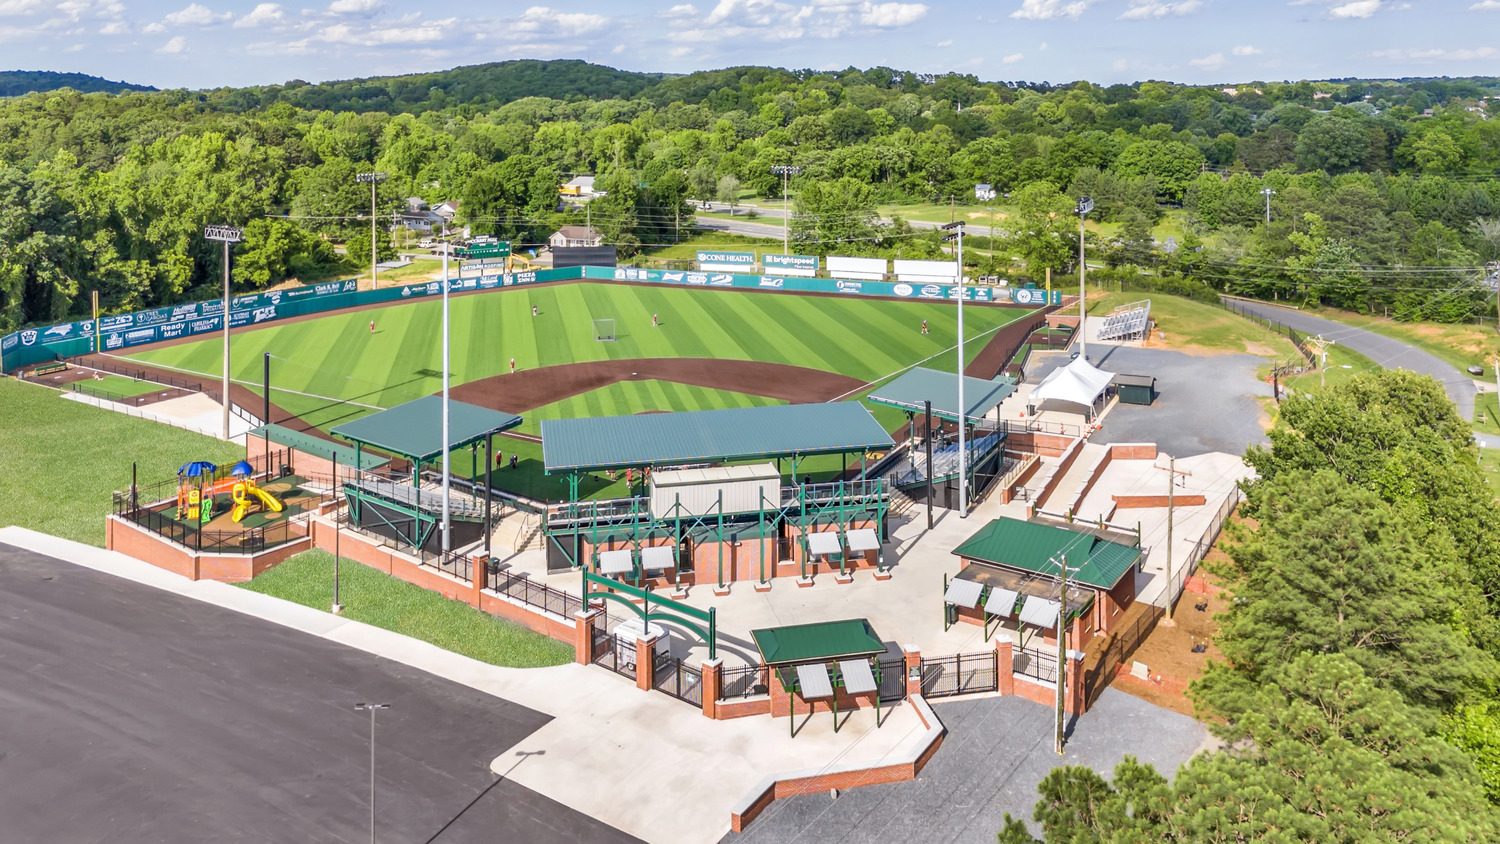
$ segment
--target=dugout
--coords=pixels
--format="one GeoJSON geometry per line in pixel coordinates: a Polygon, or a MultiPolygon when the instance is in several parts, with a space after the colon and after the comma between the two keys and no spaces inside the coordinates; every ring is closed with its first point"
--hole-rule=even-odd
{"type": "Polygon", "coordinates": [[[966,458],[964,473],[971,502],[982,496],[997,477],[1003,473],[1005,434],[997,420],[988,417],[1017,388],[1009,378],[988,380],[964,376],[962,380],[965,410],[960,414],[959,390],[960,378],[956,373],[916,367],[869,393],[870,402],[903,410],[907,417],[910,436],[907,468],[892,475],[896,487],[915,500],[926,501],[930,473],[936,505],[955,510],[958,505],[959,449],[956,437],[945,426],[964,424],[966,458]],[[929,440],[934,447],[930,467],[923,447],[929,440]],[[929,427],[925,414],[929,401],[936,426],[929,427]],[[918,445],[917,435],[920,428],[923,446],[918,445]]]}
{"type": "Polygon", "coordinates": [[[762,664],[772,673],[770,710],[772,717],[789,716],[791,736],[796,737],[796,715],[827,711],[832,713],[835,731],[839,729],[838,712],[868,706],[876,709],[877,727],[881,726],[880,713],[880,687],[883,681],[879,659],[888,650],[867,619],[859,618],[751,630],[751,636],[760,654],[762,664]]]}
{"type": "Polygon", "coordinates": [[[712,583],[721,588],[746,579],[765,585],[772,577],[797,575],[807,581],[820,572],[848,578],[850,568],[880,567],[890,495],[884,480],[863,478],[870,453],[889,451],[895,443],[858,401],[542,421],[544,470],[567,477],[570,501],[549,507],[545,527],[549,571],[581,567],[611,574],[639,585],[672,586],[712,583]],[[581,502],[577,494],[583,478],[591,473],[628,471],[641,482],[624,498],[581,502]],[[811,483],[801,474],[804,459],[839,454],[843,471],[834,481],[811,483]]]}
{"type": "MultiPolygon", "coordinates": [[[[442,442],[442,397],[428,396],[331,428],[331,433],[354,444],[356,465],[363,465],[363,448],[371,447],[409,460],[411,469],[410,483],[403,477],[380,477],[362,472],[343,483],[350,510],[349,517],[353,525],[394,540],[421,553],[439,553],[442,549],[441,529],[443,506],[441,491],[421,490],[420,474],[423,464],[439,463],[444,453],[484,445],[485,458],[473,465],[489,467],[493,464],[493,436],[522,424],[522,417],[457,401],[449,401],[449,442],[442,442]]],[[[492,494],[487,478],[482,481],[477,475],[471,479],[471,488],[485,487],[483,498],[449,492],[450,551],[482,540],[488,554],[493,520],[492,494]]]]}

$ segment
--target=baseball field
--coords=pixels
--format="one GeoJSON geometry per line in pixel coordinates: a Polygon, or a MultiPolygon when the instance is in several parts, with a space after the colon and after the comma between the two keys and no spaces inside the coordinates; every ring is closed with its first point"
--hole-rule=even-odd
{"type": "MultiPolygon", "coordinates": [[[[541,419],[707,409],[862,397],[871,384],[917,364],[950,369],[956,364],[956,308],[944,303],[598,283],[568,283],[513,288],[451,297],[451,362],[453,398],[524,415],[526,422],[513,436],[497,440],[497,448],[520,457],[519,467],[494,472],[495,486],[535,497],[559,499],[563,480],[543,476],[537,430],[541,419]]],[[[271,352],[273,421],[322,429],[441,390],[441,303],[436,299],[288,320],[233,335],[232,378],[258,395],[261,391],[263,353],[271,352]]],[[[223,366],[219,338],[148,347],[129,357],[176,372],[215,379],[223,366]]],[[[1029,313],[1016,308],[966,307],[966,358],[972,360],[999,328],[1029,313]]],[[[905,418],[883,408],[876,415],[892,430],[905,418]]],[[[468,476],[474,468],[467,454],[456,456],[455,469],[468,476]]],[[[585,493],[611,495],[613,485],[601,479],[585,493]]],[[[840,468],[812,463],[807,468],[816,475],[840,468]]]]}

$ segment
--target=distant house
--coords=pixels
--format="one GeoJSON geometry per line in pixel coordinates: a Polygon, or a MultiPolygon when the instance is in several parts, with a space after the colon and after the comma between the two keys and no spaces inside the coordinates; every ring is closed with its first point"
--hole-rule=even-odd
{"type": "Polygon", "coordinates": [[[459,206],[459,200],[450,200],[438,204],[431,209],[433,213],[444,219],[446,221],[451,222],[457,213],[459,206]]]}
{"type": "Polygon", "coordinates": [[[551,248],[597,247],[602,245],[602,237],[597,231],[590,228],[570,225],[562,227],[549,238],[548,243],[551,248]]]}
{"type": "Polygon", "coordinates": [[[1328,92],[1315,92],[1313,96],[1313,100],[1324,100],[1333,98],[1333,94],[1328,92]]]}
{"type": "Polygon", "coordinates": [[[423,211],[428,208],[428,203],[423,199],[419,197],[409,197],[405,200],[406,210],[413,213],[423,211]]]}
{"type": "Polygon", "coordinates": [[[1221,89],[1222,93],[1227,96],[1232,97],[1237,96],[1238,92],[1238,89],[1233,87],[1226,87],[1221,89]]]}
{"type": "Polygon", "coordinates": [[[595,176],[576,176],[559,188],[559,193],[565,196],[572,196],[579,197],[592,196],[594,192],[595,176]]]}

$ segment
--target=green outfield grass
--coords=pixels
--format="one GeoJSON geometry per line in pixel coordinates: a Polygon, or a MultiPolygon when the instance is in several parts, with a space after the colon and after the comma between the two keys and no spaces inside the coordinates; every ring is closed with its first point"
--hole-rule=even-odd
{"type": "Polygon", "coordinates": [[[104,545],[104,514],[110,511],[112,491],[130,487],[132,462],[136,461],[141,484],[172,478],[180,464],[193,461],[231,462],[244,457],[244,448],[176,428],[63,399],[55,389],[0,378],[0,525],[17,525],[96,546],[104,545]]]}
{"type": "MultiPolygon", "coordinates": [[[[452,383],[459,384],[508,372],[511,357],[524,369],[576,362],[663,357],[694,357],[776,362],[830,371],[871,383],[918,363],[938,368],[956,367],[956,309],[949,304],[611,284],[571,284],[519,288],[452,299],[452,383]],[[614,318],[616,342],[595,341],[594,319],[614,318]],[[925,318],[932,333],[923,336],[918,329],[925,318]]],[[[278,325],[234,335],[234,376],[254,389],[260,385],[262,352],[272,351],[272,398],[276,404],[324,428],[440,390],[440,302],[435,299],[278,325]]],[[[654,410],[696,410],[766,401],[717,391],[641,382],[614,386],[528,413],[533,421],[565,415],[606,415],[654,410]]],[[[143,351],[131,357],[208,377],[219,371],[221,348],[215,339],[143,351]]],[[[551,488],[557,480],[540,476],[540,447],[510,439],[505,445],[520,455],[524,468],[495,476],[499,486],[526,494],[551,488]]],[[[994,330],[1028,313],[1014,308],[966,308],[966,359],[978,354],[994,330]]],[[[891,428],[900,423],[900,415],[881,410],[876,416],[891,428]]],[[[808,464],[809,472],[838,471],[835,464],[808,464]]],[[[467,453],[457,460],[473,471],[467,453]]]]}
{"type": "MultiPolygon", "coordinates": [[[[572,661],[574,651],[568,645],[358,563],[345,560],[340,564],[340,598],[346,617],[412,637],[468,657],[499,666],[525,668],[559,665],[572,661]]],[[[267,594],[327,612],[333,603],[333,555],[317,549],[299,554],[247,582],[238,585],[248,590],[267,594]]]]}
{"type": "Polygon", "coordinates": [[[524,415],[525,421],[518,430],[529,433],[539,433],[541,420],[664,412],[687,408],[706,410],[762,406],[786,403],[771,398],[658,380],[620,382],[528,411],[524,415]]]}

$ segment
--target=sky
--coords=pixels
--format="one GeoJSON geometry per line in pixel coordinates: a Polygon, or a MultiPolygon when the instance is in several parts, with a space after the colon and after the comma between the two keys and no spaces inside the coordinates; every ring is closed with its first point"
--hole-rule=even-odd
{"type": "Polygon", "coordinates": [[[825,69],[882,66],[927,73],[962,72],[983,80],[1130,82],[1151,79],[1200,84],[1355,77],[1500,75],[1500,0],[927,0],[923,2],[865,0],[534,0],[554,5],[454,0],[320,0],[314,5],[243,0],[0,0],[0,41],[5,69],[71,71],[160,87],[209,88],[394,75],[518,58],[575,58],[629,70],[679,73],[740,65],[825,69]]]}

